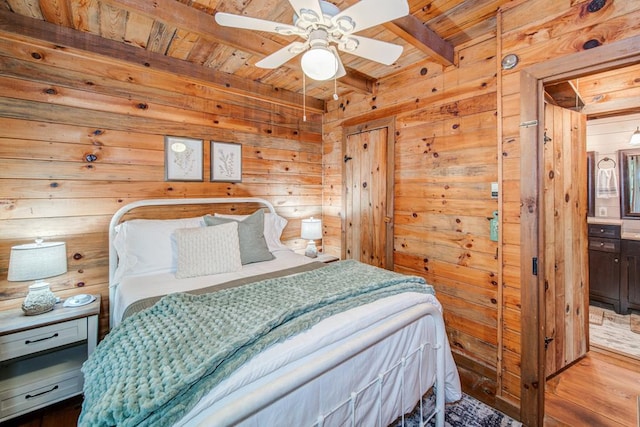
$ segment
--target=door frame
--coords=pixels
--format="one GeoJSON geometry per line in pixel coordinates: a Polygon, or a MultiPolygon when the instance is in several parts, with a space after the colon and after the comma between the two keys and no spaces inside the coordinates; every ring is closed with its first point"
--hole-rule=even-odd
{"type": "Polygon", "coordinates": [[[544,85],[634,64],[640,63],[640,52],[636,49],[640,44],[640,35],[588,50],[529,66],[520,72],[520,156],[521,244],[521,357],[521,421],[527,426],[542,426],[544,419],[545,367],[544,339],[545,335],[544,266],[544,216],[542,176],[541,164],[544,135],[544,85]],[[534,259],[538,260],[537,275],[534,275],[534,259]]]}
{"type": "Polygon", "coordinates": [[[385,222],[386,225],[385,230],[386,235],[385,248],[386,269],[393,271],[394,267],[394,220],[395,168],[395,116],[374,120],[359,124],[347,126],[343,128],[342,151],[345,158],[342,164],[343,187],[342,194],[342,204],[345,208],[343,211],[341,222],[341,242],[342,252],[341,259],[346,259],[346,219],[347,215],[346,208],[346,154],[347,140],[348,136],[378,129],[387,128],[386,152],[387,154],[386,182],[387,190],[385,200],[386,207],[385,222]]]}

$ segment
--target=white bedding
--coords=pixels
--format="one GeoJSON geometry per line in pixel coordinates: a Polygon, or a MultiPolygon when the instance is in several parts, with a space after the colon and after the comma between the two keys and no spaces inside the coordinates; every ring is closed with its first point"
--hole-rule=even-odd
{"type": "MultiPolygon", "coordinates": [[[[357,333],[375,327],[381,320],[386,320],[412,307],[423,304],[441,306],[433,295],[413,293],[405,293],[383,299],[333,316],[319,323],[310,329],[268,349],[254,358],[203,397],[197,404],[176,426],[214,425],[217,412],[231,401],[265,385],[277,381],[285,373],[320,359],[334,348],[347,342],[357,333]]],[[[326,374],[314,380],[244,421],[241,425],[254,426],[290,425],[311,426],[316,422],[318,415],[327,413],[346,396],[361,388],[402,358],[408,349],[416,349],[423,341],[435,343],[435,334],[430,317],[426,317],[401,330],[326,374]]],[[[407,361],[405,378],[405,396],[415,396],[423,394],[435,382],[435,352],[429,351],[424,355],[422,373],[416,357],[407,361]],[[422,375],[422,384],[418,392],[418,380],[422,375]]],[[[416,402],[408,398],[401,403],[399,390],[402,384],[395,382],[382,390],[382,425],[387,425],[401,413],[407,413],[413,408],[416,402]],[[402,406],[402,412],[396,410],[402,406]]],[[[446,345],[445,370],[445,396],[448,403],[461,399],[461,388],[455,363],[450,352],[448,341],[444,341],[446,345]]],[[[376,405],[379,400],[377,387],[372,387],[370,392],[363,395],[359,404],[358,425],[377,425],[378,414],[376,405]]],[[[342,425],[344,418],[348,416],[348,407],[323,421],[328,425],[342,425]]],[[[384,380],[391,384],[389,377],[384,380]]]]}
{"type": "MultiPolygon", "coordinates": [[[[325,355],[333,348],[348,342],[357,333],[374,327],[380,322],[419,304],[441,305],[433,295],[405,293],[377,301],[328,318],[307,331],[270,348],[253,359],[203,397],[200,401],[177,425],[213,425],[218,410],[236,397],[242,397],[251,391],[278,380],[285,372],[325,355]]],[[[434,342],[434,333],[430,318],[425,318],[396,333],[328,373],[304,386],[245,421],[243,425],[255,426],[274,425],[313,425],[318,415],[329,412],[338,402],[338,397],[348,396],[401,358],[408,348],[416,348],[422,341],[434,342]],[[355,371],[366,371],[354,375],[355,371]]],[[[239,272],[218,274],[177,280],[174,273],[165,273],[124,277],[117,287],[114,308],[114,325],[119,324],[126,307],[137,300],[178,291],[186,291],[224,283],[232,280],[271,272],[305,264],[315,260],[286,249],[274,251],[275,260],[244,265],[239,272]]],[[[400,384],[395,384],[383,390],[383,411],[385,423],[392,422],[400,405],[404,412],[411,410],[416,401],[398,402],[400,384]]],[[[446,379],[445,395],[448,402],[458,400],[461,396],[460,381],[447,343],[445,375],[446,379]]],[[[435,381],[435,356],[430,351],[424,358],[422,393],[435,381]]],[[[418,363],[408,363],[406,377],[413,380],[405,383],[408,397],[418,395],[417,380],[421,375],[418,363]]],[[[377,392],[364,393],[359,407],[373,409],[378,403],[377,392]]],[[[377,409],[363,412],[362,425],[375,425],[378,415],[377,409]]],[[[333,415],[342,421],[346,408],[333,415]]],[[[327,425],[338,425],[342,422],[326,420],[327,425]]]]}
{"type": "Polygon", "coordinates": [[[117,326],[122,320],[122,316],[129,305],[144,298],[163,295],[173,292],[188,291],[224,283],[233,280],[268,273],[293,267],[312,262],[315,260],[296,253],[289,249],[282,249],[271,252],[276,256],[275,260],[244,265],[240,271],[206,276],[195,277],[177,280],[174,272],[158,273],[142,275],[132,275],[123,277],[116,287],[113,311],[112,327],[117,326]]]}

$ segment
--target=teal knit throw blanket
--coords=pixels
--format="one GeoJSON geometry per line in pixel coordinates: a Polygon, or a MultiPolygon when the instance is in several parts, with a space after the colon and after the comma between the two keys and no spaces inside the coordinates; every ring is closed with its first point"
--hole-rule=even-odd
{"type": "Polygon", "coordinates": [[[227,377],[242,364],[267,347],[309,328],[321,320],[342,311],[402,292],[434,293],[421,277],[406,276],[353,261],[340,261],[321,268],[296,275],[262,281],[203,295],[177,293],[166,296],[155,305],[128,318],[106,336],[82,368],[85,377],[83,409],[78,424],[82,426],[151,426],[170,425],[179,420],[209,390],[227,377]]]}

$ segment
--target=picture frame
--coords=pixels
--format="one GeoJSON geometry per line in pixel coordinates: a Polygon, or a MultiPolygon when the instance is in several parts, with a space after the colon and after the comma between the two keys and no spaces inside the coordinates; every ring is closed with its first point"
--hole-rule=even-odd
{"type": "Polygon", "coordinates": [[[165,136],[165,181],[203,181],[203,140],[185,137],[165,136]]]}
{"type": "Polygon", "coordinates": [[[211,141],[211,169],[210,180],[213,182],[242,182],[242,145],[238,143],[229,143],[225,142],[211,141]]]}

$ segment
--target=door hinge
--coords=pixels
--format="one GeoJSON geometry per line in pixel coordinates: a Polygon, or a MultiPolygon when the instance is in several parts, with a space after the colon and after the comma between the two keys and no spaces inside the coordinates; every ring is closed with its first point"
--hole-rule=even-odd
{"type": "Polygon", "coordinates": [[[525,127],[527,128],[533,126],[537,126],[538,124],[538,120],[531,120],[533,121],[528,121],[520,123],[520,127],[525,127]]]}
{"type": "Polygon", "coordinates": [[[532,260],[532,274],[536,276],[538,275],[538,259],[537,257],[533,257],[532,260]]]}

